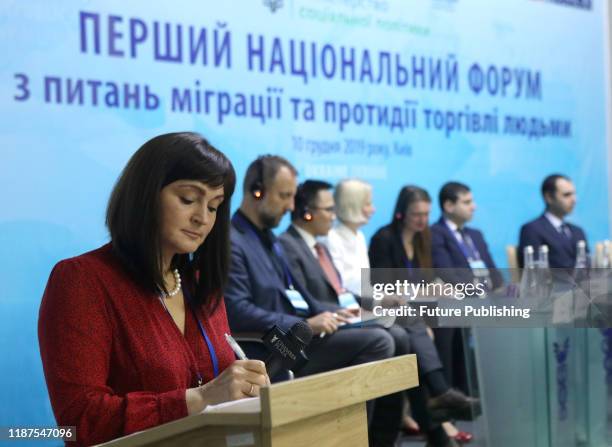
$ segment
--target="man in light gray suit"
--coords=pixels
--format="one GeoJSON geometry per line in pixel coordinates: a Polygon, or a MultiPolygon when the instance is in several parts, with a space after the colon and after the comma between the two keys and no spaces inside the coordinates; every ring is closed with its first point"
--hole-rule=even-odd
{"type": "MultiPolygon", "coordinates": [[[[317,241],[317,237],[322,237],[327,235],[335,219],[334,199],[331,191],[332,185],[326,182],[313,180],[308,180],[299,186],[296,193],[294,210],[291,215],[292,224],[280,238],[296,281],[306,287],[312,296],[320,301],[333,304],[341,304],[338,299],[343,291],[340,275],[333,265],[330,254],[324,244],[317,241]]],[[[358,304],[354,301],[352,306],[343,305],[343,307],[358,308],[358,304]]]]}
{"type": "MultiPolygon", "coordinates": [[[[294,208],[291,215],[292,224],[279,238],[296,282],[305,288],[311,296],[320,301],[337,305],[357,313],[362,298],[356,297],[344,289],[341,276],[333,264],[330,254],[324,244],[318,242],[316,238],[326,236],[331,228],[335,218],[335,206],[331,184],[323,181],[308,180],[299,185],[295,197],[294,208]]],[[[427,334],[423,325],[413,327],[408,330],[395,325],[388,329],[394,340],[396,348],[395,355],[401,355],[413,352],[417,354],[420,372],[430,397],[445,396],[437,406],[444,414],[463,415],[475,401],[462,395],[455,396],[446,383],[440,370],[441,364],[433,342],[427,334]],[[447,399],[448,392],[453,399],[447,399]]],[[[410,392],[413,411],[428,439],[428,445],[450,447],[455,445],[453,440],[448,439],[437,421],[433,421],[431,411],[435,409],[430,404],[428,410],[424,390],[419,388],[410,392]]],[[[393,442],[401,418],[402,400],[401,394],[395,394],[377,401],[376,412],[380,412],[378,420],[385,420],[390,425],[371,428],[380,434],[387,432],[390,438],[384,440],[393,442]]]]}

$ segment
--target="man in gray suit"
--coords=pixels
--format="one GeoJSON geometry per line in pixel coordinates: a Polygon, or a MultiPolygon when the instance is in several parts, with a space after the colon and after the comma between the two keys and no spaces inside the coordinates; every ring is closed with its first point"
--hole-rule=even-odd
{"type": "MultiPolygon", "coordinates": [[[[294,201],[294,208],[291,215],[292,225],[279,237],[292,272],[297,283],[301,284],[317,300],[341,306],[358,314],[360,297],[356,297],[343,288],[341,276],[334,266],[327,248],[316,239],[326,236],[331,228],[335,219],[335,206],[331,184],[323,181],[307,180],[298,186],[294,201]]],[[[413,352],[417,355],[421,377],[432,399],[428,409],[423,390],[413,390],[410,394],[414,412],[428,439],[430,446],[454,446],[453,441],[447,438],[437,421],[432,420],[433,413],[440,413],[440,421],[451,415],[463,419],[477,400],[462,395],[450,389],[441,372],[441,364],[433,342],[427,334],[423,324],[406,329],[395,325],[388,329],[395,342],[395,355],[401,355],[413,352]]],[[[401,395],[392,395],[378,402],[376,410],[384,414],[378,419],[397,420],[401,408],[401,395]]]]}
{"type": "MultiPolygon", "coordinates": [[[[307,288],[311,295],[315,297],[320,301],[335,304],[341,304],[337,298],[343,293],[340,275],[333,265],[330,254],[324,244],[317,241],[317,237],[326,236],[331,228],[336,216],[331,184],[322,181],[308,180],[300,185],[296,193],[294,210],[291,215],[292,225],[279,237],[289,259],[291,270],[296,277],[297,282],[307,288]]],[[[342,307],[360,308],[353,297],[352,306],[345,305],[342,307]]]]}

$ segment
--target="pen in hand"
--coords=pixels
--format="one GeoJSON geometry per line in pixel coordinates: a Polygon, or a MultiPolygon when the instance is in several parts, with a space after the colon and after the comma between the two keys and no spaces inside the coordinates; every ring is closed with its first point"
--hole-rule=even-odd
{"type": "Polygon", "coordinates": [[[248,360],[247,356],[246,355],[239,345],[230,334],[225,333],[225,338],[231,348],[236,355],[240,360],[248,360]]]}

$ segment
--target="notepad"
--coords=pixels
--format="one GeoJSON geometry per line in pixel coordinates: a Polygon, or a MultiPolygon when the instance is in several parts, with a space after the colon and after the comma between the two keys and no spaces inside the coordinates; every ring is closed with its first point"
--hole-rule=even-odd
{"type": "Polygon", "coordinates": [[[224,402],[219,404],[213,405],[208,405],[201,413],[219,413],[227,411],[236,412],[246,412],[250,413],[255,412],[261,412],[260,397],[252,397],[232,401],[224,402]]]}

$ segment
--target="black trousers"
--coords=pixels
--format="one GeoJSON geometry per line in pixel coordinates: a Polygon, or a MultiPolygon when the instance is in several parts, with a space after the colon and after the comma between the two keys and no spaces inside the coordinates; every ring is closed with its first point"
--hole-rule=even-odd
{"type": "Polygon", "coordinates": [[[434,328],[435,341],[443,366],[444,372],[448,383],[467,392],[467,375],[462,328],[434,328]]]}
{"type": "MultiPolygon", "coordinates": [[[[400,392],[380,397],[376,401],[372,421],[370,425],[370,444],[376,446],[393,446],[401,430],[404,401],[404,393],[400,392]]],[[[399,356],[411,353],[411,341],[410,336],[407,331],[400,327],[394,325],[386,330],[393,339],[395,347],[394,355],[399,356]]]]}
{"type": "Polygon", "coordinates": [[[295,371],[296,376],[304,376],[383,359],[392,357],[395,349],[395,345],[393,339],[385,329],[371,327],[369,328],[361,328],[341,329],[335,333],[322,338],[315,336],[306,351],[309,361],[302,367],[295,371]]]}
{"type": "MultiPolygon", "coordinates": [[[[420,385],[407,391],[407,395],[411,406],[412,415],[419,425],[423,432],[428,432],[437,428],[441,425],[431,419],[427,406],[427,402],[429,395],[426,384],[423,378],[425,374],[442,368],[443,366],[435,344],[427,332],[426,325],[422,319],[398,319],[393,327],[398,329],[405,333],[409,341],[408,352],[399,351],[398,355],[405,353],[416,353],[420,380],[420,385]]],[[[396,341],[396,345],[400,343],[406,343],[405,339],[396,335],[394,338],[396,341]]]]}

